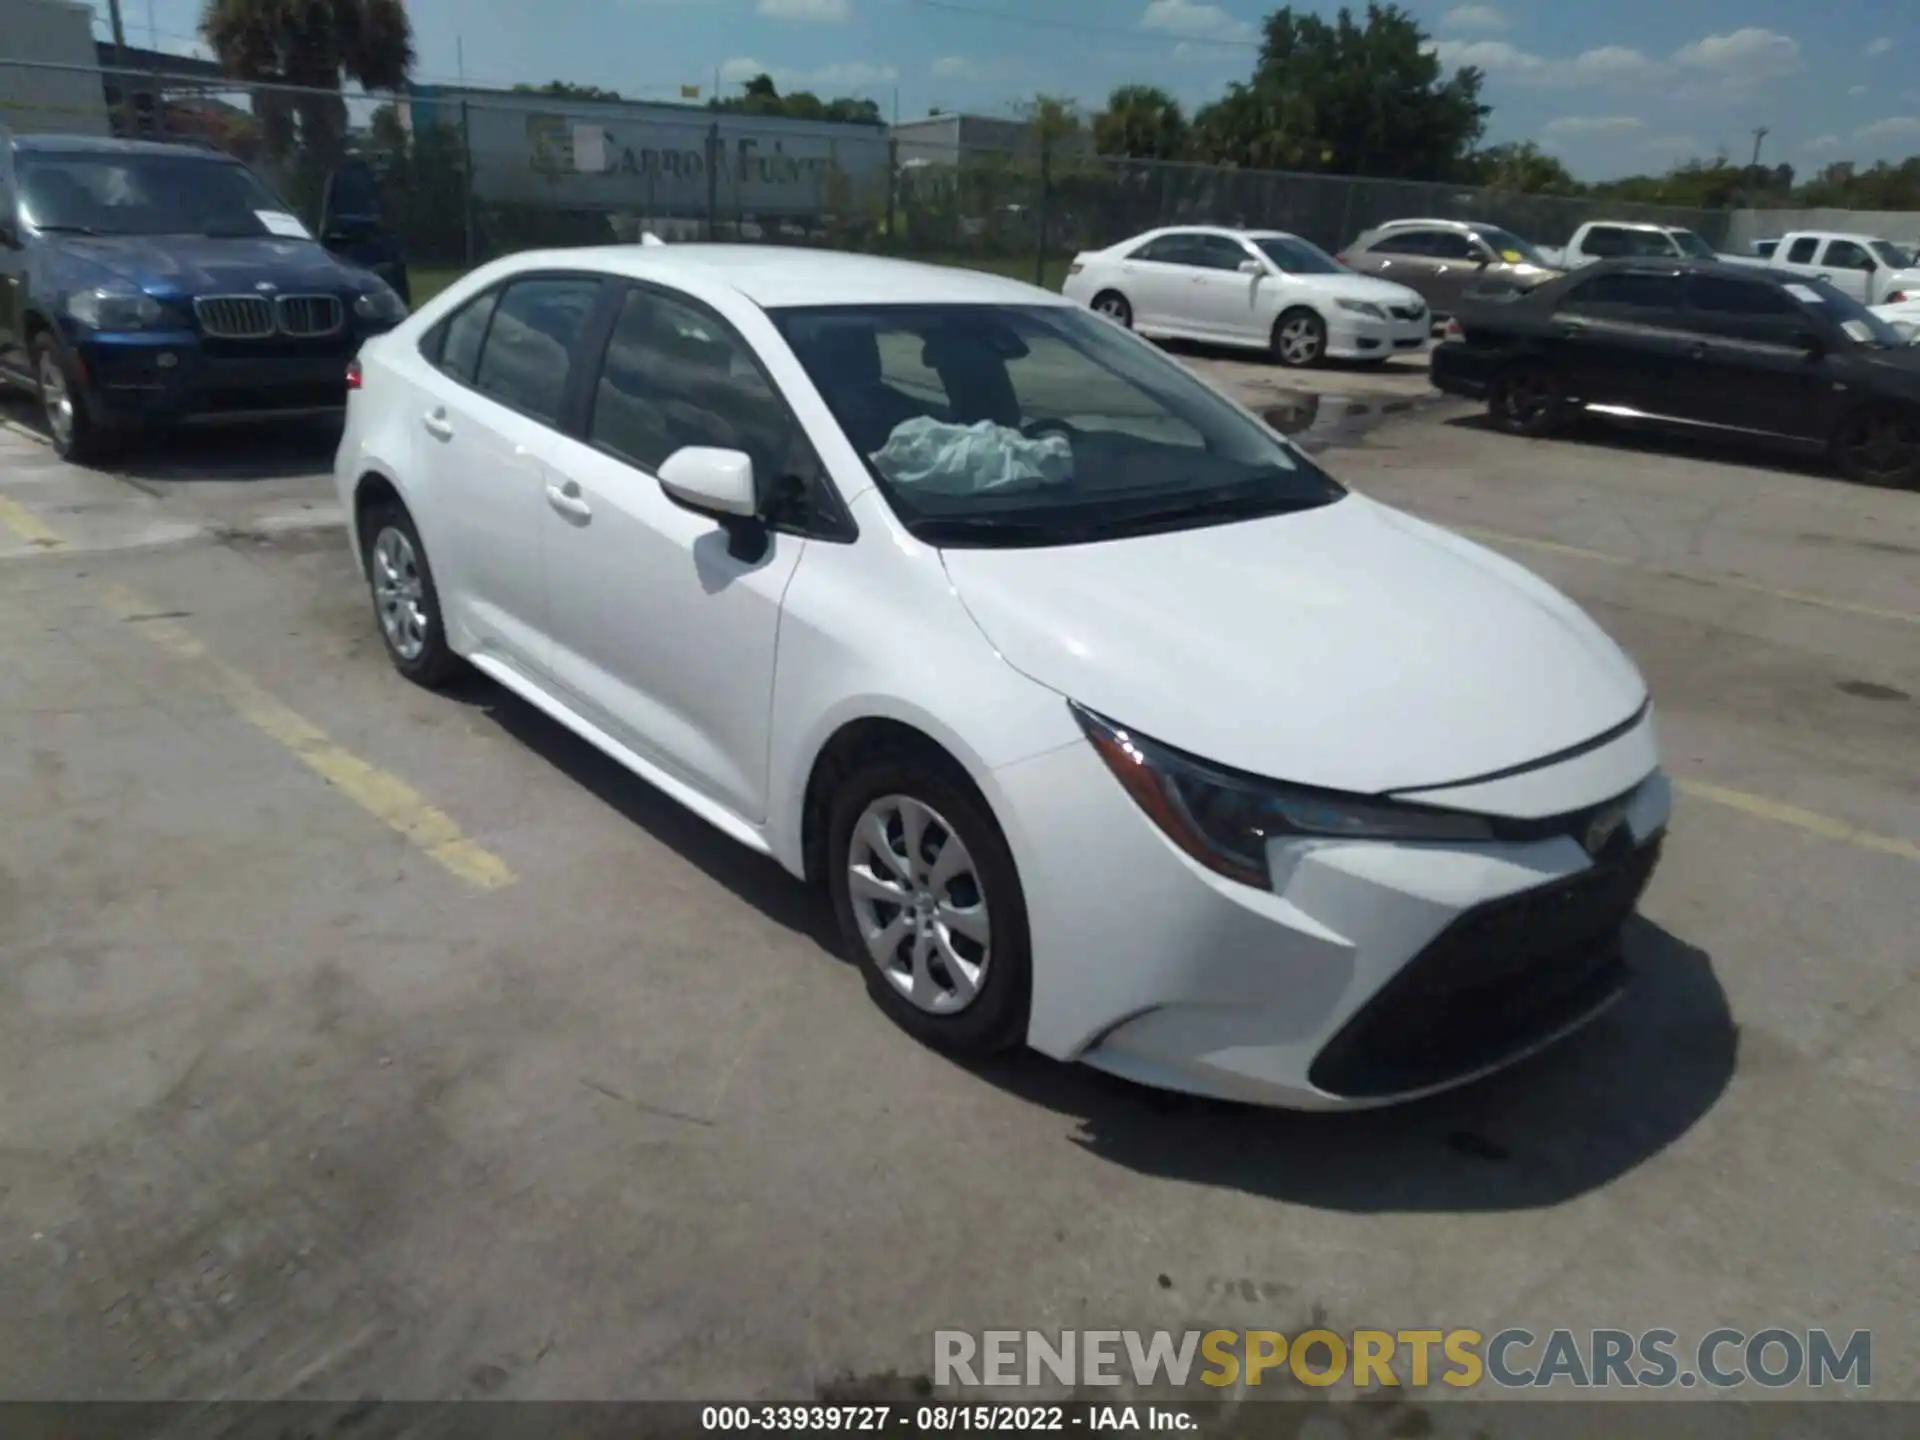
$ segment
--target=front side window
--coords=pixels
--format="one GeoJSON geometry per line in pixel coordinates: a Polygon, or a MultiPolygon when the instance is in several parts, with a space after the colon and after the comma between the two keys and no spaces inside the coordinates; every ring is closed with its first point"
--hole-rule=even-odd
{"type": "Polygon", "coordinates": [[[556,277],[513,281],[504,290],[491,318],[476,370],[475,386],[484,394],[547,425],[556,424],[568,378],[570,354],[599,294],[600,282],[588,278],[556,277]]]}
{"type": "Polygon", "coordinates": [[[1799,316],[1798,307],[1779,289],[1763,282],[1730,279],[1716,275],[1694,274],[1688,278],[1687,288],[1688,302],[1692,309],[1720,316],[1784,318],[1799,316]]]}
{"type": "Polygon", "coordinates": [[[756,482],[764,489],[779,477],[793,475],[811,482],[818,467],[805,437],[771,382],[754,361],[750,347],[723,319],[694,302],[646,289],[629,290],[609,341],[595,390],[588,441],[650,472],[683,446],[702,446],[741,451],[752,457],[756,482]]]}
{"type": "Polygon", "coordinates": [[[1871,248],[1874,254],[1884,265],[1894,269],[1903,269],[1912,267],[1916,263],[1914,253],[1891,242],[1882,240],[1871,241],[1871,248]]]}
{"type": "Polygon", "coordinates": [[[55,153],[23,153],[19,166],[20,197],[25,218],[41,231],[107,235],[195,235],[224,238],[286,236],[290,227],[278,217],[278,230],[261,216],[285,217],[286,205],[244,166],[217,158],[188,155],[55,153]]]}
{"type": "Polygon", "coordinates": [[[1560,308],[1568,310],[1613,309],[1670,313],[1678,310],[1682,302],[1682,286],[1678,274],[1630,270],[1623,270],[1594,276],[1578,285],[1562,300],[1560,308]]]}
{"type": "Polygon", "coordinates": [[[1252,257],[1239,241],[1216,235],[1198,235],[1193,238],[1191,263],[1203,268],[1232,272],[1252,257]]]}
{"type": "Polygon", "coordinates": [[[1701,237],[1687,229],[1676,229],[1666,233],[1668,237],[1678,248],[1680,253],[1690,258],[1710,260],[1718,258],[1717,252],[1701,237]]]}
{"type": "Polygon", "coordinates": [[[1126,257],[1133,260],[1172,264],[1192,264],[1192,236],[1185,234],[1169,234],[1159,236],[1139,247],[1126,257]]]}
{"type": "Polygon", "coordinates": [[[1256,236],[1252,241],[1281,272],[1292,274],[1339,274],[1343,268],[1330,256],[1311,243],[1294,236],[1256,236]]]}
{"type": "Polygon", "coordinates": [[[1233,407],[1177,365],[1088,311],[1066,306],[950,305],[814,306],[769,312],[895,511],[915,534],[932,544],[989,546],[1075,543],[1283,513],[1333,503],[1346,493],[1302,454],[1233,407]]]}
{"type": "Polygon", "coordinates": [[[1533,244],[1514,234],[1499,227],[1481,226],[1477,232],[1480,239],[1508,264],[1527,264],[1542,268],[1553,268],[1533,244]]]}
{"type": "Polygon", "coordinates": [[[1466,235],[1457,232],[1448,231],[1436,233],[1432,254],[1441,259],[1462,261],[1482,258],[1471,241],[1466,235]]]}
{"type": "Polygon", "coordinates": [[[1829,243],[1823,263],[1835,268],[1859,270],[1869,270],[1874,268],[1874,262],[1865,247],[1851,240],[1837,239],[1829,243]]]}

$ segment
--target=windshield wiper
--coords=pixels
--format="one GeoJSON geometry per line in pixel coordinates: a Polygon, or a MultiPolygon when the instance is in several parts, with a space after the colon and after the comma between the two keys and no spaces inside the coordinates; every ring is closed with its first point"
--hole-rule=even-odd
{"type": "Polygon", "coordinates": [[[929,544],[979,542],[990,544],[1021,545],[1045,545],[1069,543],[1089,538],[1088,527],[988,515],[962,516],[922,517],[913,522],[912,529],[916,536],[929,544]]]}
{"type": "Polygon", "coordinates": [[[92,227],[82,225],[66,224],[37,224],[36,228],[42,233],[77,234],[85,236],[99,236],[102,232],[92,227]]]}
{"type": "Polygon", "coordinates": [[[1327,502],[1325,498],[1281,497],[1236,492],[1227,494],[1186,497],[1175,503],[1130,512],[1094,522],[1089,528],[1103,539],[1148,533],[1163,528],[1181,528],[1218,521],[1255,518],[1316,508],[1327,502]]]}

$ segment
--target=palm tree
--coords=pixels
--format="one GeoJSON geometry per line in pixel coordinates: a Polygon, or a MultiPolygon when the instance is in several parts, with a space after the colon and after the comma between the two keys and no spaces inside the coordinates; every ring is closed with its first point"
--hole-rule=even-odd
{"type": "Polygon", "coordinates": [[[224,67],[242,80],[301,87],[301,91],[262,90],[256,100],[270,156],[283,157],[293,147],[296,117],[303,149],[314,161],[328,165],[342,152],[347,110],[340,92],[343,75],[374,91],[401,88],[416,58],[410,21],[402,0],[206,0],[199,30],[224,67]]]}
{"type": "Polygon", "coordinates": [[[1179,102],[1161,88],[1149,85],[1135,84],[1117,87],[1109,96],[1105,110],[1094,117],[1092,129],[1096,148],[1101,155],[1164,160],[1184,158],[1188,143],[1188,124],[1179,102]]]}

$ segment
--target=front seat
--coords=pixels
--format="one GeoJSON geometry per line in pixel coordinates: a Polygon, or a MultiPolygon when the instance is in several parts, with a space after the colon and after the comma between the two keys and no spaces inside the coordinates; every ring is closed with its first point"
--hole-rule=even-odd
{"type": "Polygon", "coordinates": [[[826,322],[795,346],[817,385],[857,450],[868,456],[881,449],[899,424],[928,412],[884,382],[877,338],[873,330],[865,325],[826,322]]]}

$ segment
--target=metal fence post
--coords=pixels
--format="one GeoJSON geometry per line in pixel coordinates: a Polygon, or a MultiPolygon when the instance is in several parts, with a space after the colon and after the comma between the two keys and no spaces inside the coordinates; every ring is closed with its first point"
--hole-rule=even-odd
{"type": "Polygon", "coordinates": [[[476,263],[476,237],[473,169],[468,103],[463,97],[460,108],[462,157],[461,170],[462,186],[463,235],[464,265],[470,270],[476,263]]]}
{"type": "Polygon", "coordinates": [[[882,245],[883,250],[890,253],[897,251],[894,233],[896,221],[896,197],[898,170],[898,139],[889,137],[887,149],[887,173],[885,181],[885,209],[882,245]]]}
{"type": "Polygon", "coordinates": [[[707,168],[708,193],[707,198],[707,239],[711,241],[717,237],[717,218],[719,198],[719,169],[722,158],[718,121],[710,122],[707,138],[708,163],[707,168]]]}
{"type": "Polygon", "coordinates": [[[1043,132],[1040,137],[1040,191],[1038,204],[1034,284],[1044,288],[1045,280],[1049,209],[1051,197],[1051,136],[1043,132]]]}

